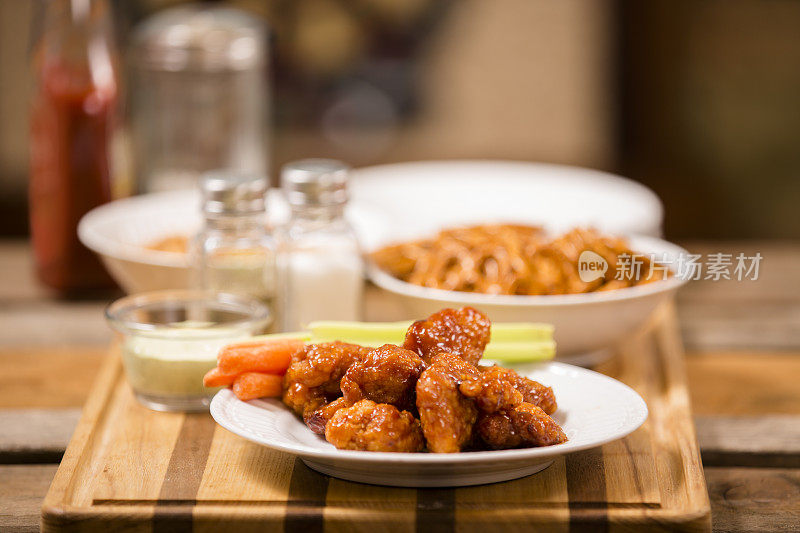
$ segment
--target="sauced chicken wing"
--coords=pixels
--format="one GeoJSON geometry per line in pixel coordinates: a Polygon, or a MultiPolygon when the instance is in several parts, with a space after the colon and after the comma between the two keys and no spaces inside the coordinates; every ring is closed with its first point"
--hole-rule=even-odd
{"type": "Polygon", "coordinates": [[[547,446],[566,442],[567,438],[560,426],[546,413],[538,406],[523,402],[510,410],[482,415],[477,424],[477,433],[488,447],[494,449],[504,449],[522,447],[528,447],[547,446]]]}
{"type": "Polygon", "coordinates": [[[502,410],[510,409],[523,402],[523,396],[510,381],[492,375],[487,371],[476,377],[467,379],[460,384],[459,389],[464,396],[474,399],[481,412],[492,413],[502,410]]]}
{"type": "MultiPolygon", "coordinates": [[[[327,421],[341,408],[350,406],[363,399],[394,405],[401,409],[414,408],[414,390],[417,378],[424,367],[423,361],[417,354],[394,345],[387,345],[374,350],[370,350],[364,358],[357,360],[350,366],[341,379],[340,386],[343,396],[328,403],[315,398],[305,405],[301,413],[308,427],[317,434],[324,434],[327,421]]],[[[312,390],[320,390],[320,386],[312,390]]]]}
{"type": "Polygon", "coordinates": [[[470,307],[464,307],[458,310],[445,309],[411,325],[407,331],[403,347],[418,353],[428,364],[435,354],[444,353],[455,354],[473,365],[478,363],[490,338],[490,321],[484,314],[470,307]]]}
{"type": "Polygon", "coordinates": [[[401,411],[392,405],[375,403],[369,400],[361,400],[353,405],[338,410],[327,423],[325,431],[326,439],[340,449],[391,452],[418,452],[424,448],[424,442],[419,423],[409,411],[401,411]]]}
{"type": "Polygon", "coordinates": [[[283,402],[295,412],[298,416],[303,416],[308,412],[313,412],[327,401],[325,396],[320,388],[312,388],[296,381],[290,380],[284,377],[284,389],[282,398],[283,402]]]}
{"type": "Polygon", "coordinates": [[[401,409],[408,409],[414,406],[414,392],[417,379],[424,368],[424,362],[416,353],[394,345],[387,344],[372,351],[363,359],[354,363],[347,371],[341,381],[341,390],[345,399],[352,404],[364,398],[379,403],[385,403],[394,405],[401,409]]]}
{"type": "Polygon", "coordinates": [[[475,376],[480,372],[473,366],[452,354],[439,354],[428,368],[421,374],[416,386],[416,402],[424,435],[427,442],[429,451],[437,453],[452,453],[459,452],[472,441],[473,429],[478,413],[474,401],[463,396],[458,389],[459,382],[468,377],[475,376]]]}
{"type": "Polygon", "coordinates": [[[311,388],[320,387],[326,394],[340,394],[339,383],[343,375],[352,364],[366,357],[372,349],[356,345],[336,341],[328,343],[310,344],[293,356],[293,360],[287,371],[284,384],[297,382],[311,388]]]}
{"type": "Polygon", "coordinates": [[[554,394],[551,388],[523,376],[510,369],[503,368],[495,365],[490,367],[481,367],[482,372],[478,377],[465,380],[460,386],[460,391],[467,397],[475,398],[477,405],[483,412],[492,413],[501,410],[507,410],[520,403],[525,402],[541,407],[548,414],[552,414],[557,408],[554,394]]]}
{"type": "Polygon", "coordinates": [[[340,380],[349,367],[355,362],[365,357],[372,349],[356,345],[339,342],[309,344],[292,356],[292,362],[284,376],[283,387],[283,402],[306,420],[309,419],[316,410],[341,395],[340,380]]]}
{"type": "Polygon", "coordinates": [[[522,443],[522,438],[517,432],[511,419],[505,412],[498,412],[490,414],[481,414],[476,425],[477,434],[489,449],[507,449],[520,447],[522,443]]]}
{"type": "Polygon", "coordinates": [[[549,415],[557,409],[552,389],[528,378],[521,376],[512,370],[496,366],[481,369],[480,375],[464,379],[458,388],[465,397],[473,398],[480,412],[476,431],[488,448],[503,449],[527,446],[542,446],[564,442],[566,437],[560,427],[549,415]]]}
{"type": "Polygon", "coordinates": [[[498,449],[557,444],[566,440],[565,434],[550,416],[557,408],[552,389],[506,368],[477,366],[490,336],[490,322],[483,314],[469,307],[458,310],[446,309],[412,325],[407,332],[403,347],[388,344],[375,349],[339,342],[308,345],[294,355],[284,378],[283,402],[300,416],[310,429],[341,449],[394,452],[416,452],[453,453],[468,449],[498,449]]]}
{"type": "Polygon", "coordinates": [[[509,412],[509,415],[517,432],[526,444],[536,446],[547,446],[566,442],[567,438],[565,434],[561,428],[544,410],[537,406],[529,403],[522,403],[509,412]]]}
{"type": "Polygon", "coordinates": [[[557,403],[553,389],[527,377],[521,376],[513,370],[495,366],[495,372],[502,375],[507,379],[512,382],[518,391],[522,394],[524,402],[538,406],[549,415],[553,413],[557,410],[557,403]]]}
{"type": "Polygon", "coordinates": [[[440,369],[455,380],[459,384],[466,380],[479,377],[481,373],[480,369],[474,365],[467,362],[457,355],[449,353],[440,353],[433,356],[430,365],[437,364],[440,369]]]}
{"type": "Polygon", "coordinates": [[[303,417],[304,421],[309,428],[316,434],[324,435],[327,423],[339,409],[351,406],[353,404],[345,399],[340,397],[333,401],[321,406],[310,412],[304,412],[303,417]]]}

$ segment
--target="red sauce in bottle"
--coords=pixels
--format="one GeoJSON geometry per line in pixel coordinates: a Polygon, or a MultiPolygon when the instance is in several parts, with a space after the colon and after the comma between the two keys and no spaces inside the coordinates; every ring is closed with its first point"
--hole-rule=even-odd
{"type": "Polygon", "coordinates": [[[31,231],[38,276],[47,285],[64,293],[90,289],[113,287],[113,283],[96,256],[79,242],[76,229],[80,218],[91,209],[111,200],[110,151],[117,96],[117,88],[112,76],[100,86],[94,82],[87,66],[78,67],[56,60],[44,64],[39,73],[39,88],[33,102],[31,120],[31,169],[29,193],[31,231]]]}

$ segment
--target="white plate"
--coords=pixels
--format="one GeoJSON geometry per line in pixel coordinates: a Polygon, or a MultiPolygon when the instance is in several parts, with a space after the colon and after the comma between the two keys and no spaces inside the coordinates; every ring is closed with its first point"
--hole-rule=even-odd
{"type": "Polygon", "coordinates": [[[553,387],[559,407],[554,416],[570,439],[565,444],[546,447],[494,451],[467,452],[456,454],[412,453],[387,453],[338,450],[310,430],[287,408],[277,400],[239,401],[229,389],[221,390],[211,401],[210,413],[218,424],[241,437],[273,449],[297,455],[311,468],[325,474],[348,480],[372,484],[411,487],[465,486],[504,481],[526,476],[544,469],[558,456],[591,448],[625,437],[643,424],[648,414],[645,402],[634,390],[616,380],[592,371],[557,362],[536,365],[516,366],[516,370],[522,374],[553,387]]]}

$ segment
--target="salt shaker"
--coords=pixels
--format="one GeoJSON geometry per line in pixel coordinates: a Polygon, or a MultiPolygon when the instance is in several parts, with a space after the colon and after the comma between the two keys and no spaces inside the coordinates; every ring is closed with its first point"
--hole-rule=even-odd
{"type": "Polygon", "coordinates": [[[266,228],[266,203],[267,179],[262,176],[238,173],[229,170],[206,172],[201,179],[203,198],[202,210],[205,220],[203,228],[194,240],[191,253],[195,272],[195,285],[201,288],[243,295],[259,299],[266,304],[274,317],[277,281],[276,242],[266,228]]]}
{"type": "Polygon", "coordinates": [[[315,320],[359,320],[361,315],[363,284],[363,260],[355,233],[344,217],[344,210],[348,199],[347,186],[349,167],[338,161],[326,159],[306,159],[284,165],[281,174],[282,189],[291,212],[289,220],[279,231],[280,252],[282,327],[284,331],[296,331],[305,328],[308,323],[315,320]]]}

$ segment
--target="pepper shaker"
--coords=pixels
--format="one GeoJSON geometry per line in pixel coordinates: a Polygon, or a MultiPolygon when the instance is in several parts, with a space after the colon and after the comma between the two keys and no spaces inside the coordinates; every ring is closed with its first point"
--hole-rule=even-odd
{"type": "Polygon", "coordinates": [[[193,242],[191,254],[195,272],[195,285],[205,289],[245,295],[263,301],[273,314],[275,310],[274,302],[277,284],[276,243],[266,226],[266,203],[267,179],[262,176],[238,173],[227,170],[206,173],[202,179],[204,227],[193,242]]]}

